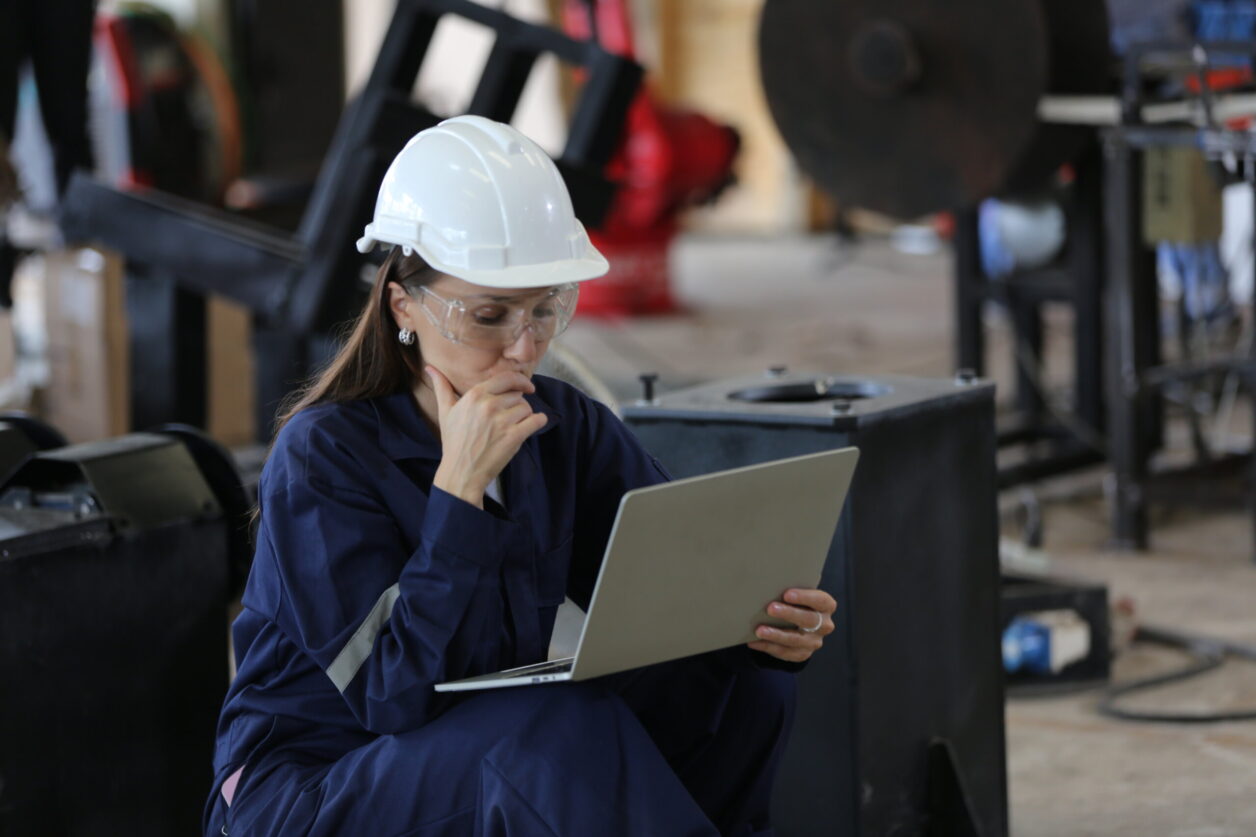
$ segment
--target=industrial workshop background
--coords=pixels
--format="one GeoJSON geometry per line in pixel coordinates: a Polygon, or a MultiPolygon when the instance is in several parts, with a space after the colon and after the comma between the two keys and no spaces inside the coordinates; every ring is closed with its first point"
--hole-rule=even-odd
{"type": "Polygon", "coordinates": [[[210,789],[215,723],[236,664],[227,632],[249,572],[256,487],[281,403],[339,347],[382,258],[356,250],[385,169],[410,136],[448,116],[474,114],[512,123],[553,157],[610,275],[582,286],[576,317],[541,367],[609,405],[675,478],[856,445],[861,461],[819,584],[839,601],[835,634],[799,676],[798,717],[772,798],[778,835],[1247,837],[1256,833],[1256,458],[1253,186],[1256,182],[1256,1],[1236,0],[0,0],[0,789],[0,835],[197,834],[210,789]]]}

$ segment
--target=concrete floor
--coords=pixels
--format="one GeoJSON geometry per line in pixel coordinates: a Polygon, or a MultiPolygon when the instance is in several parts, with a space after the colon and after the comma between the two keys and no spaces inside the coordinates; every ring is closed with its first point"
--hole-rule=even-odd
{"type": "MultiPolygon", "coordinates": [[[[953,373],[949,255],[907,256],[878,241],[844,249],[830,239],[746,240],[687,238],[675,247],[673,287],[686,309],[678,315],[613,322],[578,320],[564,338],[621,398],[636,398],[640,372],[658,372],[660,391],[776,365],[831,374],[893,373],[948,377],[953,373]]],[[[1009,700],[1007,716],[1011,819],[1015,837],[1081,837],[1086,834],[1141,837],[1250,837],[1256,834],[1256,723],[1173,725],[1115,721],[1096,713],[1096,690],[1060,697],[1009,700]]],[[[1044,553],[1032,557],[1052,572],[1105,581],[1112,599],[1129,598],[1140,620],[1256,644],[1256,570],[1251,522],[1239,512],[1157,509],[1153,515],[1152,550],[1145,554],[1122,554],[1105,548],[1108,531],[1100,468],[1038,486],[1045,522],[1044,553]]],[[[1218,671],[1129,700],[1130,706],[1203,712],[1212,708],[1256,708],[1256,665],[1233,660],[1218,671]]],[[[1115,665],[1116,681],[1153,674],[1177,666],[1183,658],[1168,650],[1141,644],[1122,652],[1115,665]]],[[[1067,379],[1069,360],[1066,319],[1053,316],[1048,331],[1049,377],[1056,385],[1067,379]]],[[[991,375],[1003,385],[1012,379],[1007,331],[995,317],[990,323],[991,375]]],[[[1010,493],[1001,502],[1014,511],[1020,494],[1010,493]]],[[[1015,538],[1013,514],[1003,535],[1015,538]]]]}

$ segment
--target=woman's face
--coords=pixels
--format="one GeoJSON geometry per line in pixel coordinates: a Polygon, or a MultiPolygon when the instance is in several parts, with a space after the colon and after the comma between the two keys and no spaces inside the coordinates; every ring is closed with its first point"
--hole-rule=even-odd
{"type": "MultiPolygon", "coordinates": [[[[548,349],[549,339],[538,340],[533,329],[525,327],[509,345],[490,347],[459,342],[445,337],[424,311],[424,305],[439,318],[444,305],[433,297],[424,299],[421,293],[409,294],[395,284],[390,289],[390,307],[399,326],[410,329],[417,335],[422,361],[437,368],[460,394],[501,372],[519,372],[530,378],[548,349]]],[[[476,317],[489,321],[513,307],[522,306],[525,311],[542,302],[550,292],[550,288],[507,290],[476,285],[452,276],[443,276],[426,286],[443,300],[462,302],[468,318],[476,317]]]]}

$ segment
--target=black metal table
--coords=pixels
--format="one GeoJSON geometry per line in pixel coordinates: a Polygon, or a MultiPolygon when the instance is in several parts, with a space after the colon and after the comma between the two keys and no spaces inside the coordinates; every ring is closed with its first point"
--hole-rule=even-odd
{"type": "MultiPolygon", "coordinates": [[[[1103,130],[1105,227],[1107,243],[1107,267],[1104,315],[1108,338],[1106,342],[1106,399],[1109,424],[1110,496],[1114,545],[1142,550],[1148,546],[1148,504],[1150,500],[1218,502],[1217,481],[1238,466],[1246,470],[1243,496],[1256,526],[1256,460],[1250,453],[1222,456],[1184,468],[1153,470],[1151,462],[1158,445],[1159,399],[1165,387],[1211,375],[1235,373],[1250,385],[1256,377],[1256,340],[1243,352],[1205,362],[1165,363],[1159,357],[1160,324],[1157,310],[1158,296],[1154,263],[1142,238],[1142,156],[1147,149],[1171,147],[1196,148],[1211,156],[1231,154],[1241,161],[1246,182],[1256,185],[1256,134],[1228,129],[1138,125],[1122,125],[1103,130]]],[[[1253,409],[1253,434],[1256,439],[1256,413],[1253,409]]]]}

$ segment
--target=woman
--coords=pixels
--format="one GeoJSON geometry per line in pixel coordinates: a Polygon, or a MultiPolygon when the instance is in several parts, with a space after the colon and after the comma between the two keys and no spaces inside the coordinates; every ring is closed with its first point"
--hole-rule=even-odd
{"type": "Polygon", "coordinates": [[[795,631],[760,626],[758,641],[736,648],[586,682],[453,694],[433,692],[435,683],[542,661],[564,598],[586,606],[621,495],[668,478],[612,413],[565,384],[532,373],[574,310],[577,284],[608,269],[574,217],[560,175],[544,152],[512,128],[477,117],[459,117],[417,135],[392,163],[361,249],[392,244],[369,302],[341,352],[284,418],[259,486],[260,522],[255,560],[233,635],[240,668],[222,711],[206,834],[429,835],[764,834],[772,777],[792,714],[791,668],[808,658],[832,629],[833,600],[820,590],[791,590],[768,611],[799,626],[795,631]]]}

